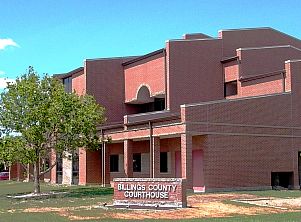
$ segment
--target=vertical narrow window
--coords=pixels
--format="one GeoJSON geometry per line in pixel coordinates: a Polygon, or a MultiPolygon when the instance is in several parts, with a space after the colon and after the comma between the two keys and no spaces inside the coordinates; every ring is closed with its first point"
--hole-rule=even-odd
{"type": "Polygon", "coordinates": [[[119,170],[119,155],[110,155],[110,172],[118,172],[119,170]]]}
{"type": "Polygon", "coordinates": [[[63,79],[63,83],[65,91],[71,93],[72,91],[72,78],[70,77],[65,78],[63,79]]]}
{"type": "Polygon", "coordinates": [[[160,172],[164,173],[168,172],[168,153],[166,152],[161,152],[160,155],[160,172]]]}
{"type": "Polygon", "coordinates": [[[224,85],[224,97],[230,96],[237,95],[237,81],[235,80],[236,81],[226,82],[224,85]]]}
{"type": "Polygon", "coordinates": [[[141,153],[136,153],[134,154],[133,155],[133,172],[141,172],[141,153]]]}
{"type": "Polygon", "coordinates": [[[79,156],[77,151],[75,151],[74,153],[73,151],[72,160],[72,184],[78,185],[79,179],[79,156]]]}
{"type": "Polygon", "coordinates": [[[154,103],[154,111],[160,111],[165,109],[165,99],[163,98],[155,98],[154,103]]]}

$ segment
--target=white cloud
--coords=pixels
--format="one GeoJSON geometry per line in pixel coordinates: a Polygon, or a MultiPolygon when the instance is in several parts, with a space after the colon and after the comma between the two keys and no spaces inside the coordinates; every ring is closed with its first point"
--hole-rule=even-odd
{"type": "Polygon", "coordinates": [[[5,72],[0,70],[0,75],[4,75],[5,73],[5,72]]]}
{"type": "Polygon", "coordinates": [[[13,83],[16,81],[14,79],[6,78],[0,78],[0,89],[3,89],[7,87],[7,82],[12,82],[13,83]]]}
{"type": "Polygon", "coordinates": [[[19,47],[19,46],[14,40],[7,38],[5,39],[0,39],[0,50],[2,50],[6,48],[8,46],[10,46],[19,47]]]}

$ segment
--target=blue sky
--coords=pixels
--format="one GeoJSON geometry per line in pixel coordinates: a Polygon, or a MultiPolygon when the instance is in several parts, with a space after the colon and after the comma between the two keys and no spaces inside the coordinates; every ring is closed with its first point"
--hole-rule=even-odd
{"type": "Polygon", "coordinates": [[[51,74],[67,72],[82,65],[84,59],[130,55],[140,55],[164,47],[166,39],[181,38],[182,34],[200,32],[213,36],[217,36],[217,31],[221,29],[235,28],[262,27],[270,26],[301,39],[301,15],[300,11],[301,1],[283,1],[279,0],[269,1],[258,0],[248,1],[211,0],[206,1],[200,0],[144,0],[36,0],[0,0],[0,88],[3,88],[3,79],[13,79],[25,72],[27,67],[31,64],[40,74],[45,73],[51,74]]]}

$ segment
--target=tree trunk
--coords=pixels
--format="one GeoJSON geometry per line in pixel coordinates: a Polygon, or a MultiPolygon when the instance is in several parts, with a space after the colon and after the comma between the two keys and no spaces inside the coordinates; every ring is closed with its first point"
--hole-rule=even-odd
{"type": "Polygon", "coordinates": [[[34,164],[34,192],[35,194],[39,194],[40,192],[40,179],[39,181],[40,167],[39,160],[37,160],[34,164]]]}

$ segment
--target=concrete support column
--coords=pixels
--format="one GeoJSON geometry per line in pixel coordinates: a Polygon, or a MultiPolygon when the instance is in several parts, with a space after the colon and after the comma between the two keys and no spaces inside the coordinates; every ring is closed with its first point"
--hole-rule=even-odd
{"type": "Polygon", "coordinates": [[[102,186],[106,186],[110,184],[110,170],[109,153],[108,144],[104,143],[103,142],[102,155],[101,153],[102,157],[101,169],[102,171],[102,186]]]}
{"type": "Polygon", "coordinates": [[[62,160],[63,171],[62,174],[62,184],[69,185],[73,184],[72,183],[72,154],[68,152],[64,152],[64,156],[62,160]]]}
{"type": "Polygon", "coordinates": [[[124,140],[124,169],[126,177],[132,177],[133,175],[133,141],[128,139],[124,140]]]}
{"type": "Polygon", "coordinates": [[[181,164],[182,174],[182,178],[187,180],[186,181],[187,189],[192,189],[193,186],[192,181],[192,140],[192,136],[187,134],[181,134],[181,164]]]}
{"type": "Polygon", "coordinates": [[[153,178],[157,178],[160,177],[160,137],[153,137],[152,140],[153,140],[152,143],[152,161],[151,166],[150,166],[152,170],[152,174],[153,178]]]}

